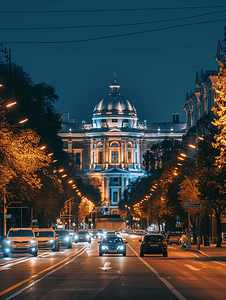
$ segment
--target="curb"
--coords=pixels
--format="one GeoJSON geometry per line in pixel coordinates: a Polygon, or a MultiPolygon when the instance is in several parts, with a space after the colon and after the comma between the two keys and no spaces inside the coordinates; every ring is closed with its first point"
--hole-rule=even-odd
{"type": "Polygon", "coordinates": [[[185,249],[185,251],[197,252],[198,253],[208,257],[212,257],[211,256],[200,250],[196,249],[185,249]]]}

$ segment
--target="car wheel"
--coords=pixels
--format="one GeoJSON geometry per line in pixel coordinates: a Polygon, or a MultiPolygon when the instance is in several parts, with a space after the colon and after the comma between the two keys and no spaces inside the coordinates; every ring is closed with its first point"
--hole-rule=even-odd
{"type": "Polygon", "coordinates": [[[125,253],[124,251],[123,256],[126,256],[126,252],[125,253]]]}
{"type": "Polygon", "coordinates": [[[36,250],[34,253],[32,253],[34,257],[37,257],[38,253],[36,250]]]}
{"type": "Polygon", "coordinates": [[[140,252],[140,257],[144,257],[144,253],[142,252],[140,252]]]}
{"type": "Polygon", "coordinates": [[[70,244],[66,247],[69,249],[73,248],[72,247],[72,244],[70,244]]]}
{"type": "Polygon", "coordinates": [[[75,245],[76,244],[79,242],[75,241],[75,245]]]}
{"type": "Polygon", "coordinates": [[[9,257],[9,253],[3,252],[3,256],[5,257],[9,257]]]}
{"type": "Polygon", "coordinates": [[[91,240],[88,242],[91,243],[91,240]]]}
{"type": "Polygon", "coordinates": [[[168,257],[168,252],[166,251],[163,252],[163,257],[168,257]]]}
{"type": "Polygon", "coordinates": [[[99,252],[99,256],[103,256],[103,254],[100,250],[99,252]]]}

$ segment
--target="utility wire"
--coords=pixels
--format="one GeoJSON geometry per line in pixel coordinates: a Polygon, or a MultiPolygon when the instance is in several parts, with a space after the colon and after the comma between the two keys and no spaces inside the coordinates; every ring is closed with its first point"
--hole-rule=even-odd
{"type": "Polygon", "coordinates": [[[68,10],[36,10],[38,11],[31,10],[23,11],[25,10],[15,11],[10,10],[6,11],[0,11],[0,14],[29,14],[50,13],[86,13],[107,12],[120,12],[147,11],[168,10],[178,10],[199,9],[206,9],[221,8],[225,8],[226,6],[226,5],[214,5],[212,6],[203,6],[175,7],[166,7],[146,8],[125,8],[119,9],[121,8],[113,9],[88,9],[68,10]]]}
{"type": "Polygon", "coordinates": [[[64,26],[44,27],[9,27],[3,28],[5,27],[0,27],[0,30],[14,31],[33,30],[52,30],[67,29],[86,28],[95,28],[116,27],[120,27],[135,26],[140,25],[155,24],[159,23],[176,21],[206,16],[216,14],[222,13],[226,12],[226,10],[222,10],[220,11],[212,12],[190,16],[177,18],[161,20],[154,21],[140,22],[131,23],[119,24],[107,24],[87,25],[82,25],[68,26],[64,26]]]}
{"type": "Polygon", "coordinates": [[[5,41],[1,43],[5,44],[64,44],[77,43],[93,41],[102,40],[120,37],[127,36],[142,34],[167,30],[172,29],[189,26],[207,24],[219,22],[226,21],[226,17],[222,19],[215,20],[209,21],[205,21],[201,22],[191,23],[176,25],[160,28],[148,30],[133,32],[106,36],[98,37],[83,39],[74,40],[62,41],[13,41],[5,41]]]}

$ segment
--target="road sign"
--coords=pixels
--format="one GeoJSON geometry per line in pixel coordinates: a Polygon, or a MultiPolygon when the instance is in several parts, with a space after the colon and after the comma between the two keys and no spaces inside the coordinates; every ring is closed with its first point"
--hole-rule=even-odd
{"type": "Polygon", "coordinates": [[[199,207],[200,205],[200,203],[189,202],[185,202],[184,205],[184,207],[199,207]]]}
{"type": "Polygon", "coordinates": [[[11,214],[5,214],[5,219],[11,218],[11,214]]]}
{"type": "Polygon", "coordinates": [[[190,205],[190,207],[199,207],[200,205],[200,203],[195,203],[191,202],[190,205]]]}
{"type": "Polygon", "coordinates": [[[39,221],[37,219],[33,219],[32,222],[33,223],[35,223],[39,221]]]}

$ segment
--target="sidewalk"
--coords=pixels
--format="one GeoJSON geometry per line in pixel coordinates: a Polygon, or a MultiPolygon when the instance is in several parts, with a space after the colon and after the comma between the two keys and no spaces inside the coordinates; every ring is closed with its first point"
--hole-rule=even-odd
{"type": "Polygon", "coordinates": [[[197,249],[197,245],[191,245],[191,248],[186,248],[185,251],[190,251],[197,252],[207,257],[218,258],[222,258],[226,259],[226,245],[222,245],[221,247],[216,247],[216,244],[210,244],[210,246],[206,246],[200,245],[200,250],[197,249]]]}

